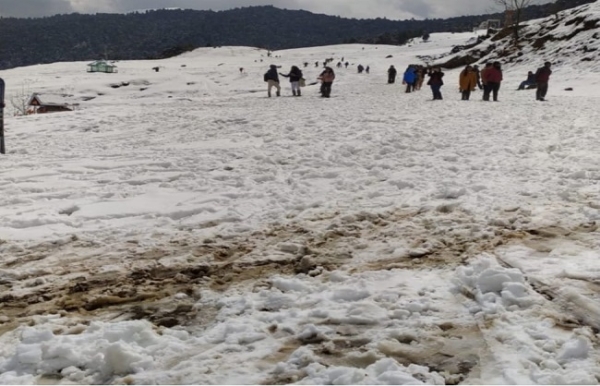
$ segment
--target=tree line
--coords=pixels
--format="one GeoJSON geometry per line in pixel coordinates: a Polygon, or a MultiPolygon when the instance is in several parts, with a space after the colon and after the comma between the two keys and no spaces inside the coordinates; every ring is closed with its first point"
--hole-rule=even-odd
{"type": "MultiPolygon", "coordinates": [[[[490,18],[504,19],[501,14],[465,16],[446,19],[404,20],[399,21],[382,18],[372,19],[352,19],[311,13],[306,11],[278,9],[272,6],[238,8],[226,11],[160,10],[123,14],[71,14],[40,18],[0,18],[0,69],[64,61],[79,61],[99,59],[119,60],[156,59],[174,56],[199,47],[236,45],[257,47],[274,50],[348,43],[403,44],[411,38],[435,32],[458,32],[471,31],[473,27],[490,18]]],[[[547,16],[556,11],[555,6],[566,8],[595,1],[591,0],[559,0],[554,4],[528,7],[524,12],[524,20],[547,16]]]]}

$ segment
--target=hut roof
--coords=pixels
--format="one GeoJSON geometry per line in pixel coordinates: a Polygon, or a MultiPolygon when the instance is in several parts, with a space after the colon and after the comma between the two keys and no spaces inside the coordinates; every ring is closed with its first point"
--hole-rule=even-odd
{"type": "Polygon", "coordinates": [[[71,96],[56,94],[46,94],[34,93],[29,99],[27,103],[28,106],[66,106],[74,103],[71,96]]]}
{"type": "Polygon", "coordinates": [[[107,65],[105,66],[112,67],[116,67],[116,65],[114,64],[108,63],[107,61],[103,60],[97,60],[93,62],[88,64],[88,66],[107,65]]]}

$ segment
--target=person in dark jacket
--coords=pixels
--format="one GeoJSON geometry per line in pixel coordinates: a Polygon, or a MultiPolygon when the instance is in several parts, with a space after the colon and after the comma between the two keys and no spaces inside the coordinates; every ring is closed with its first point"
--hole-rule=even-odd
{"type": "Polygon", "coordinates": [[[394,84],[396,79],[397,73],[397,71],[393,65],[392,64],[388,70],[388,84],[394,84]]]}
{"type": "Polygon", "coordinates": [[[276,94],[278,98],[280,95],[281,88],[279,84],[279,79],[278,75],[277,68],[275,65],[271,65],[269,70],[265,73],[264,78],[265,82],[267,82],[268,86],[268,97],[271,97],[271,91],[273,87],[277,89],[276,94]]]}
{"type": "Polygon", "coordinates": [[[536,97],[538,101],[545,101],[545,97],[547,93],[548,89],[548,85],[549,79],[552,73],[551,66],[551,62],[546,62],[543,67],[539,68],[536,73],[535,77],[536,77],[537,88],[536,97]]]}
{"type": "Polygon", "coordinates": [[[364,68],[360,63],[357,68],[359,74],[361,74],[364,70],[364,68]]]}
{"type": "Polygon", "coordinates": [[[322,97],[326,98],[330,97],[333,81],[335,80],[335,73],[331,67],[326,67],[324,71],[320,75],[318,79],[322,81],[321,87],[321,91],[322,97]]]}
{"type": "Polygon", "coordinates": [[[490,68],[486,68],[486,74],[485,78],[487,85],[487,90],[484,90],[484,95],[483,99],[488,102],[491,94],[493,95],[493,100],[498,102],[498,95],[502,80],[503,80],[503,75],[500,62],[494,62],[490,68]]]}
{"type": "Polygon", "coordinates": [[[302,79],[303,75],[301,70],[296,66],[292,66],[290,71],[287,75],[285,74],[278,74],[284,77],[289,78],[291,84],[293,96],[301,96],[300,83],[301,78],[302,79]]]}
{"type": "Polygon", "coordinates": [[[428,73],[429,79],[428,84],[431,88],[433,95],[433,100],[442,100],[443,98],[441,91],[441,87],[444,85],[443,78],[445,74],[442,72],[440,68],[434,68],[428,73]]]}
{"type": "Polygon", "coordinates": [[[485,101],[489,101],[489,97],[491,92],[491,90],[488,84],[487,78],[490,70],[492,69],[493,65],[491,62],[488,62],[480,73],[482,85],[483,85],[483,100],[485,101]]]}
{"type": "Polygon", "coordinates": [[[403,76],[403,81],[405,85],[406,83],[406,93],[409,93],[413,91],[415,87],[415,84],[417,80],[417,75],[413,66],[409,66],[406,70],[403,76]]]}
{"type": "Polygon", "coordinates": [[[478,65],[474,65],[473,68],[474,71],[476,75],[478,89],[482,91],[483,87],[481,80],[481,73],[478,65]]]}
{"type": "Polygon", "coordinates": [[[534,86],[537,84],[536,79],[536,75],[531,71],[529,71],[528,74],[527,79],[520,84],[518,90],[523,90],[527,87],[534,86]]]}
{"type": "Polygon", "coordinates": [[[368,75],[370,72],[370,66],[367,66],[365,70],[365,71],[368,75]]]}

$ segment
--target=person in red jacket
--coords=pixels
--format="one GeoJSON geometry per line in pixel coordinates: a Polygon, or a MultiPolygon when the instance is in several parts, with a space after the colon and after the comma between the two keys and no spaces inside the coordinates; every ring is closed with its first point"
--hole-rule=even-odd
{"type": "Polygon", "coordinates": [[[546,62],[543,67],[538,69],[535,76],[537,85],[536,98],[539,101],[544,101],[546,94],[548,90],[548,85],[549,79],[552,73],[551,66],[551,62],[546,62]]]}
{"type": "Polygon", "coordinates": [[[490,96],[492,92],[494,101],[498,101],[498,94],[502,80],[503,80],[503,75],[500,62],[494,62],[492,66],[488,68],[484,69],[485,75],[481,75],[487,87],[484,88],[484,93],[483,100],[489,101],[490,96]]]}

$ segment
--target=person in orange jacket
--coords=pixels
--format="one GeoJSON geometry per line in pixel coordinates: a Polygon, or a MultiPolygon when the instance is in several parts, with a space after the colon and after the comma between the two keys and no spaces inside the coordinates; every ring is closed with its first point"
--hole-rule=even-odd
{"type": "Polygon", "coordinates": [[[475,71],[472,66],[468,65],[460,74],[459,79],[459,88],[462,95],[462,100],[469,100],[471,92],[476,88],[477,84],[477,75],[475,71]]]}

